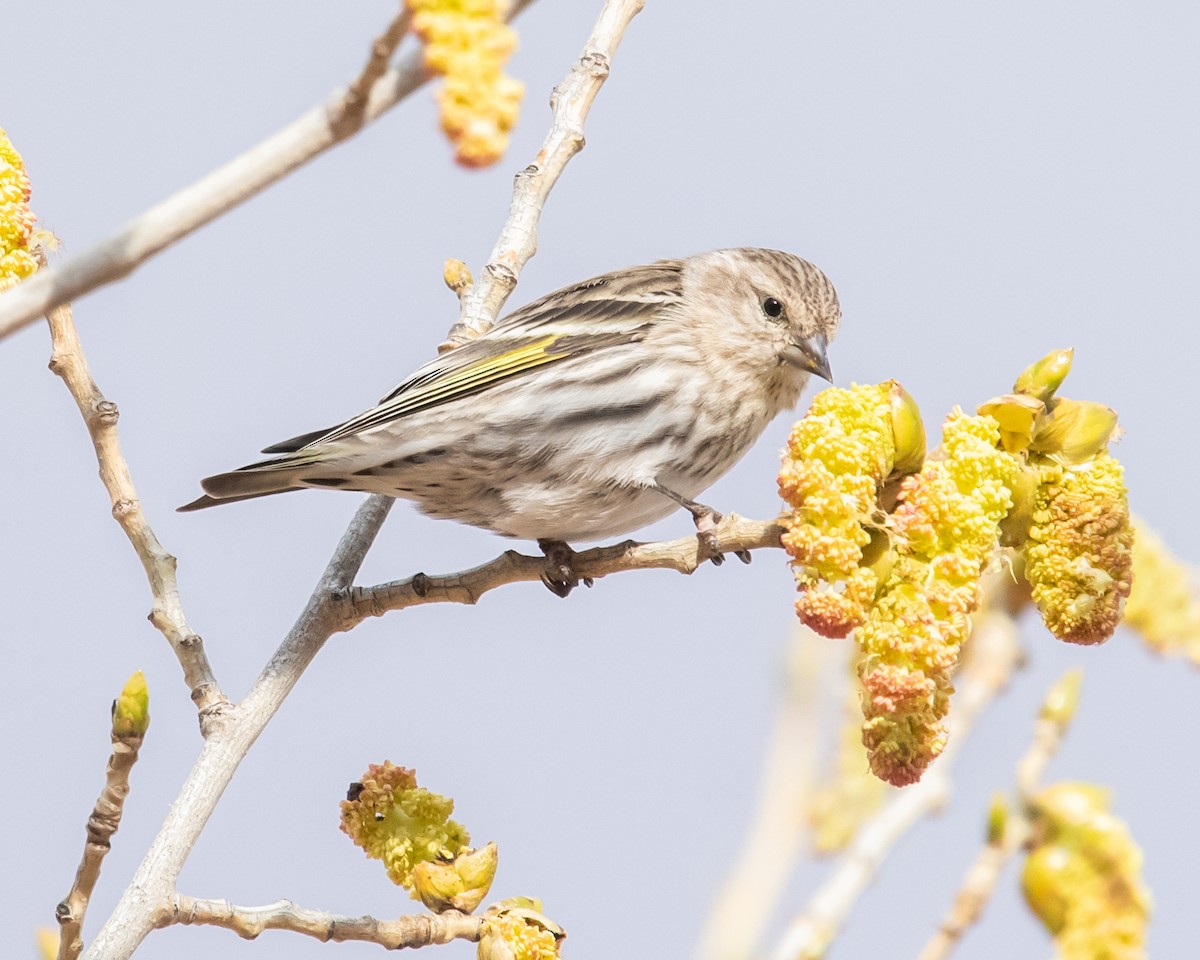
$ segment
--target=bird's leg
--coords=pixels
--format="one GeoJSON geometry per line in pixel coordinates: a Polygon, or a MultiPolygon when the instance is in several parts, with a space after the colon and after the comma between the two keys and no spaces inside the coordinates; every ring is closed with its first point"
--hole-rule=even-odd
{"type": "MultiPolygon", "coordinates": [[[[710,559],[716,566],[724,563],[724,554],[721,549],[719,539],[716,534],[716,529],[724,516],[713,508],[688,499],[664,487],[656,482],[653,489],[674,501],[691,513],[698,532],[698,537],[710,553],[710,559]]],[[[748,550],[735,551],[736,556],[745,563],[751,563],[751,556],[748,550]]]]}
{"type": "MultiPolygon", "coordinates": [[[[546,556],[546,568],[541,577],[543,583],[557,596],[565,598],[582,580],[574,573],[573,562],[576,554],[564,541],[551,539],[540,539],[536,542],[546,556]]],[[[593,579],[584,577],[582,581],[589,589],[593,584],[593,579]]]]}

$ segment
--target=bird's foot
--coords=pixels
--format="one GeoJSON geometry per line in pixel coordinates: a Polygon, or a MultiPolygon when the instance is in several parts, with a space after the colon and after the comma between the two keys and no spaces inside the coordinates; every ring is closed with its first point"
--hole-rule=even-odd
{"type": "MultiPolygon", "coordinates": [[[[696,526],[701,547],[713,564],[719,566],[724,562],[725,556],[716,532],[718,526],[724,518],[722,514],[713,508],[684,497],[658,484],[654,484],[654,489],[673,500],[691,513],[696,526]]],[[[744,563],[748,564],[752,561],[748,550],[732,551],[744,563]]]]}
{"type": "Polygon", "coordinates": [[[538,539],[538,545],[545,555],[546,560],[545,569],[541,577],[542,581],[552,593],[565,599],[580,582],[590,588],[593,584],[592,578],[580,578],[575,572],[573,566],[576,553],[564,541],[548,539],[538,539]]]}

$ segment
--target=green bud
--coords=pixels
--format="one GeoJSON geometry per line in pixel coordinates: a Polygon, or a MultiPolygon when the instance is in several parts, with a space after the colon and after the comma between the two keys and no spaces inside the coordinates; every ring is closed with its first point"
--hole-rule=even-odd
{"type": "Polygon", "coordinates": [[[496,872],[498,855],[497,845],[493,842],[477,850],[464,851],[452,860],[424,861],[417,863],[412,870],[413,893],[430,909],[439,913],[452,909],[470,913],[477,908],[489,891],[496,872]]]}
{"type": "Polygon", "coordinates": [[[1039,424],[1030,449],[1053,457],[1069,465],[1084,463],[1106,448],[1117,427],[1118,414],[1113,409],[1097,402],[1062,399],[1057,402],[1052,412],[1039,424]]]}
{"type": "Polygon", "coordinates": [[[892,474],[903,475],[917,472],[924,464],[927,448],[925,429],[918,405],[914,399],[895,379],[887,381],[888,387],[892,429],[895,447],[895,451],[892,474]]]}
{"type": "Polygon", "coordinates": [[[1028,448],[1034,436],[1040,419],[1045,415],[1046,407],[1041,399],[1015,393],[994,398],[980,405],[976,410],[979,415],[991,417],[999,425],[1001,446],[1007,453],[1018,453],[1028,448]]]}
{"type": "Polygon", "coordinates": [[[1073,349],[1055,350],[1028,367],[1020,374],[1014,385],[1013,393],[1027,395],[1047,403],[1057,390],[1070,371],[1073,357],[1073,349]]]}
{"type": "Polygon", "coordinates": [[[993,795],[988,811],[987,826],[987,844],[992,845],[1001,843],[1004,839],[1007,827],[1008,811],[1007,800],[1003,792],[998,792],[993,795]]]}
{"type": "Polygon", "coordinates": [[[143,672],[139,670],[131,675],[112,707],[112,738],[117,739],[142,738],[147,731],[150,719],[148,708],[149,699],[148,688],[143,672]]]}
{"type": "Polygon", "coordinates": [[[1072,719],[1079,702],[1083,674],[1082,670],[1077,668],[1069,671],[1050,689],[1039,711],[1040,718],[1051,721],[1061,728],[1065,728],[1072,719]]]}

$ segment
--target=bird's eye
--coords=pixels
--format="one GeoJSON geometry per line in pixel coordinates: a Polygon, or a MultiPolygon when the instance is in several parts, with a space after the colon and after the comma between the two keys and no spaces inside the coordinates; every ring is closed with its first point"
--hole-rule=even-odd
{"type": "Polygon", "coordinates": [[[782,315],[783,311],[783,307],[779,300],[772,297],[768,297],[763,300],[762,307],[764,312],[769,318],[776,319],[782,315]]]}

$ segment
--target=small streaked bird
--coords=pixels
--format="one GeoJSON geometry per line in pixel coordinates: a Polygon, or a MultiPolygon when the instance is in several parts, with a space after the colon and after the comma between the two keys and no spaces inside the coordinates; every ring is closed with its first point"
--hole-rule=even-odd
{"type": "Polygon", "coordinates": [[[840,311],[833,285],[817,267],[786,252],[738,247],[611,272],[551,293],[505,317],[482,335],[427,362],[370,409],[334,427],[305,434],[264,449],[271,458],[201,480],[205,495],[179,509],[187,511],[304,488],[353,490],[412,500],[428,515],[468,523],[506,536],[534,540],[561,561],[562,576],[546,583],[563,594],[572,587],[567,543],[622,536],[684,507],[708,537],[719,514],[694,500],[743,456],[779,412],[794,407],[811,373],[830,379],[826,348],[838,326],[840,311]]]}

